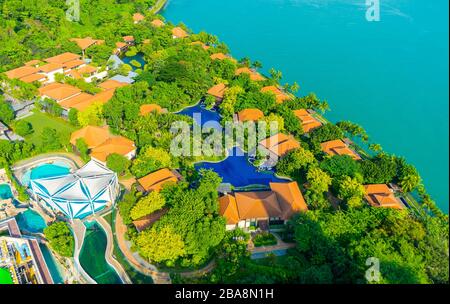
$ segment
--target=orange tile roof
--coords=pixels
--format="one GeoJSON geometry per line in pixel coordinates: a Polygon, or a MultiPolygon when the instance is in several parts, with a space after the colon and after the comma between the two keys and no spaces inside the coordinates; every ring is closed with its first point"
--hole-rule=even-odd
{"type": "Polygon", "coordinates": [[[300,110],[294,110],[293,112],[296,117],[301,121],[302,127],[304,132],[307,133],[318,127],[322,126],[322,123],[320,122],[311,115],[307,110],[303,109],[298,109],[300,110]]]}
{"type": "Polygon", "coordinates": [[[38,72],[39,71],[37,68],[29,66],[23,66],[18,68],[5,72],[6,76],[10,79],[15,79],[20,78],[34,74],[38,72]]]}
{"type": "Polygon", "coordinates": [[[40,64],[42,62],[39,60],[32,60],[27,62],[23,65],[28,66],[35,66],[40,64]]]}
{"type": "Polygon", "coordinates": [[[247,121],[256,121],[264,117],[264,113],[261,110],[253,108],[251,109],[245,109],[239,112],[238,115],[238,120],[242,122],[247,121]]]}
{"type": "Polygon", "coordinates": [[[73,107],[80,111],[84,111],[87,108],[94,103],[99,103],[104,104],[108,102],[114,95],[115,91],[115,89],[109,89],[111,90],[104,91],[91,96],[90,98],[75,105],[73,107]]]}
{"type": "Polygon", "coordinates": [[[208,94],[213,96],[217,98],[223,99],[225,91],[226,91],[227,87],[225,84],[221,83],[216,85],[215,85],[208,90],[207,92],[208,94]]]}
{"type": "Polygon", "coordinates": [[[90,149],[91,149],[101,144],[106,141],[110,137],[110,133],[108,127],[87,126],[74,132],[71,135],[70,143],[75,146],[76,142],[79,138],[83,138],[90,149]]]}
{"type": "Polygon", "coordinates": [[[371,185],[365,185],[364,187],[366,192],[365,194],[365,198],[371,206],[376,207],[381,207],[399,209],[405,209],[404,205],[396,198],[392,190],[385,184],[373,184],[371,185]]]}
{"type": "Polygon", "coordinates": [[[56,70],[64,68],[63,67],[63,65],[58,63],[48,63],[39,67],[38,66],[39,71],[46,73],[52,72],[56,70]]]}
{"type": "Polygon", "coordinates": [[[236,200],[234,196],[229,194],[227,194],[219,198],[219,214],[224,217],[225,217],[226,220],[226,224],[229,225],[237,224],[240,220],[237,208],[236,200]]]}
{"type": "Polygon", "coordinates": [[[70,61],[76,60],[81,58],[81,56],[80,55],[68,52],[61,54],[56,56],[45,59],[46,62],[51,63],[56,63],[63,64],[70,61]]]}
{"type": "Polygon", "coordinates": [[[307,211],[308,209],[302,194],[298,186],[297,182],[288,182],[286,183],[270,183],[271,191],[237,192],[232,195],[228,194],[219,198],[219,213],[226,218],[228,225],[236,224],[242,220],[259,219],[280,218],[287,221],[294,213],[307,211]]]}
{"type": "Polygon", "coordinates": [[[291,99],[288,95],[281,90],[275,86],[266,86],[261,89],[261,92],[265,93],[267,92],[271,92],[275,95],[277,103],[282,103],[283,101],[291,99]]]}
{"type": "Polygon", "coordinates": [[[118,81],[109,79],[98,85],[98,87],[99,87],[105,90],[113,89],[121,87],[128,85],[127,83],[123,83],[118,81]]]}
{"type": "Polygon", "coordinates": [[[77,107],[80,103],[84,103],[86,101],[90,100],[93,96],[93,95],[85,93],[82,93],[67,99],[59,103],[60,106],[65,109],[77,108],[77,107]]]}
{"type": "Polygon", "coordinates": [[[140,115],[146,115],[152,112],[156,111],[157,113],[161,113],[162,111],[162,107],[156,104],[144,104],[146,105],[141,105],[140,110],[140,115]]]}
{"type": "Polygon", "coordinates": [[[306,204],[303,196],[298,186],[297,182],[293,181],[294,182],[280,183],[270,183],[270,187],[277,195],[283,215],[282,218],[287,219],[291,217],[295,213],[306,211],[308,210],[307,204],[306,204]]]}
{"type": "Polygon", "coordinates": [[[106,162],[108,156],[115,153],[125,156],[136,149],[134,142],[124,137],[120,136],[110,137],[106,141],[95,147],[91,149],[90,155],[94,158],[103,162],[106,162]]]}
{"type": "Polygon", "coordinates": [[[291,136],[286,135],[282,133],[279,133],[263,140],[259,144],[261,145],[279,157],[282,157],[290,151],[300,147],[300,143],[291,136]]]}
{"type": "Polygon", "coordinates": [[[170,170],[166,168],[165,168],[152,173],[151,173],[146,176],[139,179],[138,178],[138,182],[146,192],[151,191],[160,191],[163,185],[170,182],[176,183],[179,180],[177,176],[170,170]]]}
{"type": "Polygon", "coordinates": [[[133,21],[139,22],[140,21],[144,20],[145,18],[145,16],[139,13],[134,13],[133,16],[133,21]]]}
{"type": "Polygon", "coordinates": [[[78,59],[74,60],[73,60],[66,62],[63,64],[65,69],[71,69],[79,66],[85,64],[85,61],[78,59]]]}
{"type": "Polygon", "coordinates": [[[91,37],[88,37],[84,38],[73,38],[69,40],[72,41],[76,43],[83,51],[93,45],[100,45],[104,43],[104,40],[102,40],[92,39],[91,37]]]}
{"type": "Polygon", "coordinates": [[[77,70],[80,74],[88,74],[95,73],[97,70],[97,68],[90,65],[86,65],[82,67],[77,70]]]}
{"type": "Polygon", "coordinates": [[[116,42],[116,47],[118,48],[122,48],[127,46],[127,44],[123,42],[116,42]]]}
{"type": "Polygon", "coordinates": [[[279,217],[282,213],[275,193],[271,191],[262,191],[258,192],[236,192],[235,195],[239,216],[241,220],[248,219],[266,218],[275,217],[279,217]]]}
{"type": "Polygon", "coordinates": [[[134,36],[128,35],[129,36],[124,36],[123,39],[125,42],[133,42],[135,41],[134,36]]]}
{"type": "Polygon", "coordinates": [[[54,83],[38,89],[41,96],[46,96],[57,101],[58,101],[71,97],[80,93],[82,93],[80,89],[73,86],[66,84],[54,83]]]}
{"type": "Polygon", "coordinates": [[[153,19],[155,20],[151,21],[151,24],[156,27],[161,27],[165,25],[165,23],[159,19],[153,19]]]}
{"type": "Polygon", "coordinates": [[[76,70],[71,70],[64,73],[67,76],[69,76],[75,79],[79,79],[83,78],[81,74],[76,70]]]}
{"type": "Polygon", "coordinates": [[[46,79],[46,76],[42,74],[33,74],[20,78],[20,80],[27,83],[31,83],[35,81],[38,81],[46,79]]]}
{"type": "Polygon", "coordinates": [[[250,79],[254,81],[261,81],[266,79],[263,76],[256,72],[252,70],[247,67],[241,67],[243,68],[239,68],[235,71],[235,75],[237,76],[243,73],[246,74],[250,75],[250,79]]]}
{"type": "Polygon", "coordinates": [[[222,53],[216,53],[211,55],[210,54],[210,58],[214,60],[223,60],[228,58],[229,57],[222,53]]]}
{"type": "Polygon", "coordinates": [[[179,38],[184,38],[188,36],[188,34],[185,30],[180,27],[176,27],[172,29],[172,33],[174,37],[179,38]]]}
{"type": "Polygon", "coordinates": [[[329,155],[348,155],[352,157],[352,158],[356,160],[360,160],[361,158],[358,154],[349,148],[342,140],[338,139],[336,140],[328,141],[320,144],[323,152],[324,152],[329,155]]]}

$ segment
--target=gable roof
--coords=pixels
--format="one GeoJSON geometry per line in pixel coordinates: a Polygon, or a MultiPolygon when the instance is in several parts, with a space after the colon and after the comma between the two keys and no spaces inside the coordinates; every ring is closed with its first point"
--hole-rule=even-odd
{"type": "Polygon", "coordinates": [[[103,88],[101,89],[108,90],[113,89],[121,87],[128,85],[127,83],[120,82],[116,80],[109,79],[99,84],[98,87],[103,88]]]}
{"type": "Polygon", "coordinates": [[[129,36],[124,36],[123,39],[125,42],[133,42],[135,41],[134,36],[128,35],[129,36]]]}
{"type": "Polygon", "coordinates": [[[40,60],[34,59],[35,60],[31,60],[23,64],[26,66],[35,66],[40,64],[41,62],[40,60]]]}
{"type": "Polygon", "coordinates": [[[140,106],[140,115],[146,115],[152,112],[156,111],[157,113],[161,113],[162,111],[162,107],[156,104],[145,104],[140,106]]]}
{"type": "Polygon", "coordinates": [[[265,93],[269,92],[273,92],[271,93],[275,94],[277,104],[278,103],[282,103],[283,101],[291,99],[289,96],[277,87],[275,86],[266,86],[261,89],[261,92],[265,93]]]}
{"type": "Polygon", "coordinates": [[[174,37],[179,38],[184,38],[188,36],[189,36],[187,32],[183,29],[180,27],[176,27],[172,29],[172,33],[174,37]]]}
{"type": "Polygon", "coordinates": [[[242,67],[237,69],[236,68],[235,75],[237,76],[244,73],[250,75],[250,79],[254,81],[262,81],[266,79],[263,76],[257,72],[254,71],[247,67],[242,67]]]}
{"type": "Polygon", "coordinates": [[[238,112],[238,120],[242,122],[249,121],[256,121],[264,117],[264,113],[260,110],[255,108],[251,108],[249,109],[245,109],[238,112]]]}
{"type": "Polygon", "coordinates": [[[24,82],[29,83],[36,81],[40,81],[41,80],[46,79],[46,77],[45,75],[36,73],[37,74],[33,74],[25,76],[19,79],[24,82]]]}
{"type": "Polygon", "coordinates": [[[225,91],[226,91],[227,87],[224,83],[219,83],[210,88],[207,92],[208,94],[213,96],[217,98],[223,99],[225,91]]]}
{"type": "Polygon", "coordinates": [[[278,133],[274,135],[263,140],[259,144],[261,145],[276,155],[280,157],[284,156],[286,154],[290,151],[300,147],[300,143],[291,136],[286,135],[282,133],[278,133]]]}
{"type": "Polygon", "coordinates": [[[93,95],[82,92],[82,93],[79,94],[69,98],[59,103],[60,106],[65,109],[77,108],[77,106],[81,103],[82,103],[91,99],[93,95]]]}
{"type": "Polygon", "coordinates": [[[292,111],[296,117],[301,121],[302,127],[304,132],[307,133],[318,127],[322,126],[322,123],[320,122],[316,119],[305,109],[301,109],[297,110],[292,111]]]}
{"type": "Polygon", "coordinates": [[[63,65],[65,69],[71,69],[79,66],[85,64],[85,61],[84,61],[80,59],[76,59],[74,60],[68,61],[63,64],[63,65]]]}
{"type": "Polygon", "coordinates": [[[82,50],[86,50],[88,48],[93,45],[100,45],[104,43],[104,40],[100,40],[94,39],[90,37],[86,37],[84,38],[71,38],[70,41],[72,41],[76,43],[82,50]]]}
{"type": "Polygon", "coordinates": [[[78,104],[74,105],[73,107],[80,111],[82,111],[89,107],[91,105],[95,103],[99,103],[104,104],[108,102],[114,95],[115,91],[115,89],[109,89],[111,90],[103,91],[91,96],[90,98],[78,103],[78,104]]]}
{"type": "Polygon", "coordinates": [[[320,144],[323,152],[329,155],[348,155],[352,157],[352,158],[356,160],[360,160],[361,158],[357,153],[349,148],[342,140],[338,139],[337,140],[333,140],[325,142],[320,144]]]}
{"type": "Polygon", "coordinates": [[[70,61],[76,60],[81,58],[81,56],[80,55],[68,52],[61,54],[45,59],[46,62],[51,63],[56,63],[63,64],[70,61]]]}
{"type": "Polygon", "coordinates": [[[404,205],[396,198],[392,190],[385,184],[372,184],[370,185],[365,185],[364,187],[366,192],[365,194],[365,198],[371,206],[376,207],[381,207],[399,209],[404,209],[404,205]]]}
{"type": "Polygon", "coordinates": [[[38,72],[40,70],[36,68],[31,66],[23,66],[6,72],[5,71],[6,76],[10,79],[15,79],[20,78],[34,74],[38,72]]]}
{"type": "Polygon", "coordinates": [[[162,20],[158,19],[153,19],[155,20],[151,21],[151,24],[155,27],[161,27],[165,25],[165,24],[162,20]]]}
{"type": "Polygon", "coordinates": [[[146,192],[151,191],[160,191],[163,185],[170,182],[176,182],[179,180],[177,175],[174,174],[174,172],[166,168],[159,170],[149,174],[142,178],[138,179],[138,182],[146,192]]]}
{"type": "Polygon", "coordinates": [[[39,71],[46,73],[52,72],[63,68],[63,65],[58,63],[48,63],[39,67],[38,66],[39,71]]]}
{"type": "Polygon", "coordinates": [[[66,84],[57,83],[53,83],[43,87],[42,87],[38,89],[41,96],[46,96],[57,101],[60,101],[76,95],[81,93],[81,90],[79,88],[66,84]]]}
{"type": "Polygon", "coordinates": [[[132,20],[138,22],[144,20],[145,18],[145,16],[140,13],[134,13],[132,18],[134,19],[132,20]]]}

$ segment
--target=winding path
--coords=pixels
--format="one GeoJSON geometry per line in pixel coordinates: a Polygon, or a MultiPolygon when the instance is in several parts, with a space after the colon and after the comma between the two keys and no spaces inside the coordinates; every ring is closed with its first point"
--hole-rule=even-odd
{"type": "Polygon", "coordinates": [[[82,267],[79,260],[79,256],[81,251],[86,231],[86,227],[84,225],[80,220],[76,219],[72,221],[72,228],[74,233],[75,243],[74,259],[75,263],[75,268],[78,272],[83,278],[85,280],[90,284],[97,284],[97,282],[90,277],[82,267]]]}

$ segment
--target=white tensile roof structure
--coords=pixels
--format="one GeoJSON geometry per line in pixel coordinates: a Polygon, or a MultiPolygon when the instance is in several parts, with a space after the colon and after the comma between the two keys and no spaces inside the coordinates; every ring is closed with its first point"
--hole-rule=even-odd
{"type": "Polygon", "coordinates": [[[74,172],[69,174],[52,177],[31,180],[31,188],[36,198],[40,198],[53,208],[64,213],[68,218],[82,218],[92,214],[102,209],[109,203],[114,204],[115,200],[119,193],[119,187],[117,175],[112,171],[92,159],[86,165],[74,172]]]}

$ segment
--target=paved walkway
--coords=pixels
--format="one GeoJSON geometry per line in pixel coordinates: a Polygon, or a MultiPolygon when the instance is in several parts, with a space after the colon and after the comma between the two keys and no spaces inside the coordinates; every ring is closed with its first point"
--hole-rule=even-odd
{"type": "Polygon", "coordinates": [[[268,246],[254,247],[252,243],[249,247],[251,254],[260,253],[269,253],[273,251],[280,250],[285,250],[296,247],[296,243],[289,243],[283,242],[279,236],[275,233],[272,233],[275,237],[277,240],[277,244],[272,246],[268,246]]]}
{"type": "Polygon", "coordinates": [[[100,216],[95,216],[95,219],[103,229],[105,231],[107,238],[107,247],[105,251],[105,258],[108,263],[114,268],[124,284],[132,284],[131,280],[122,266],[113,256],[114,245],[114,241],[112,231],[110,226],[104,218],[100,216]]]}

